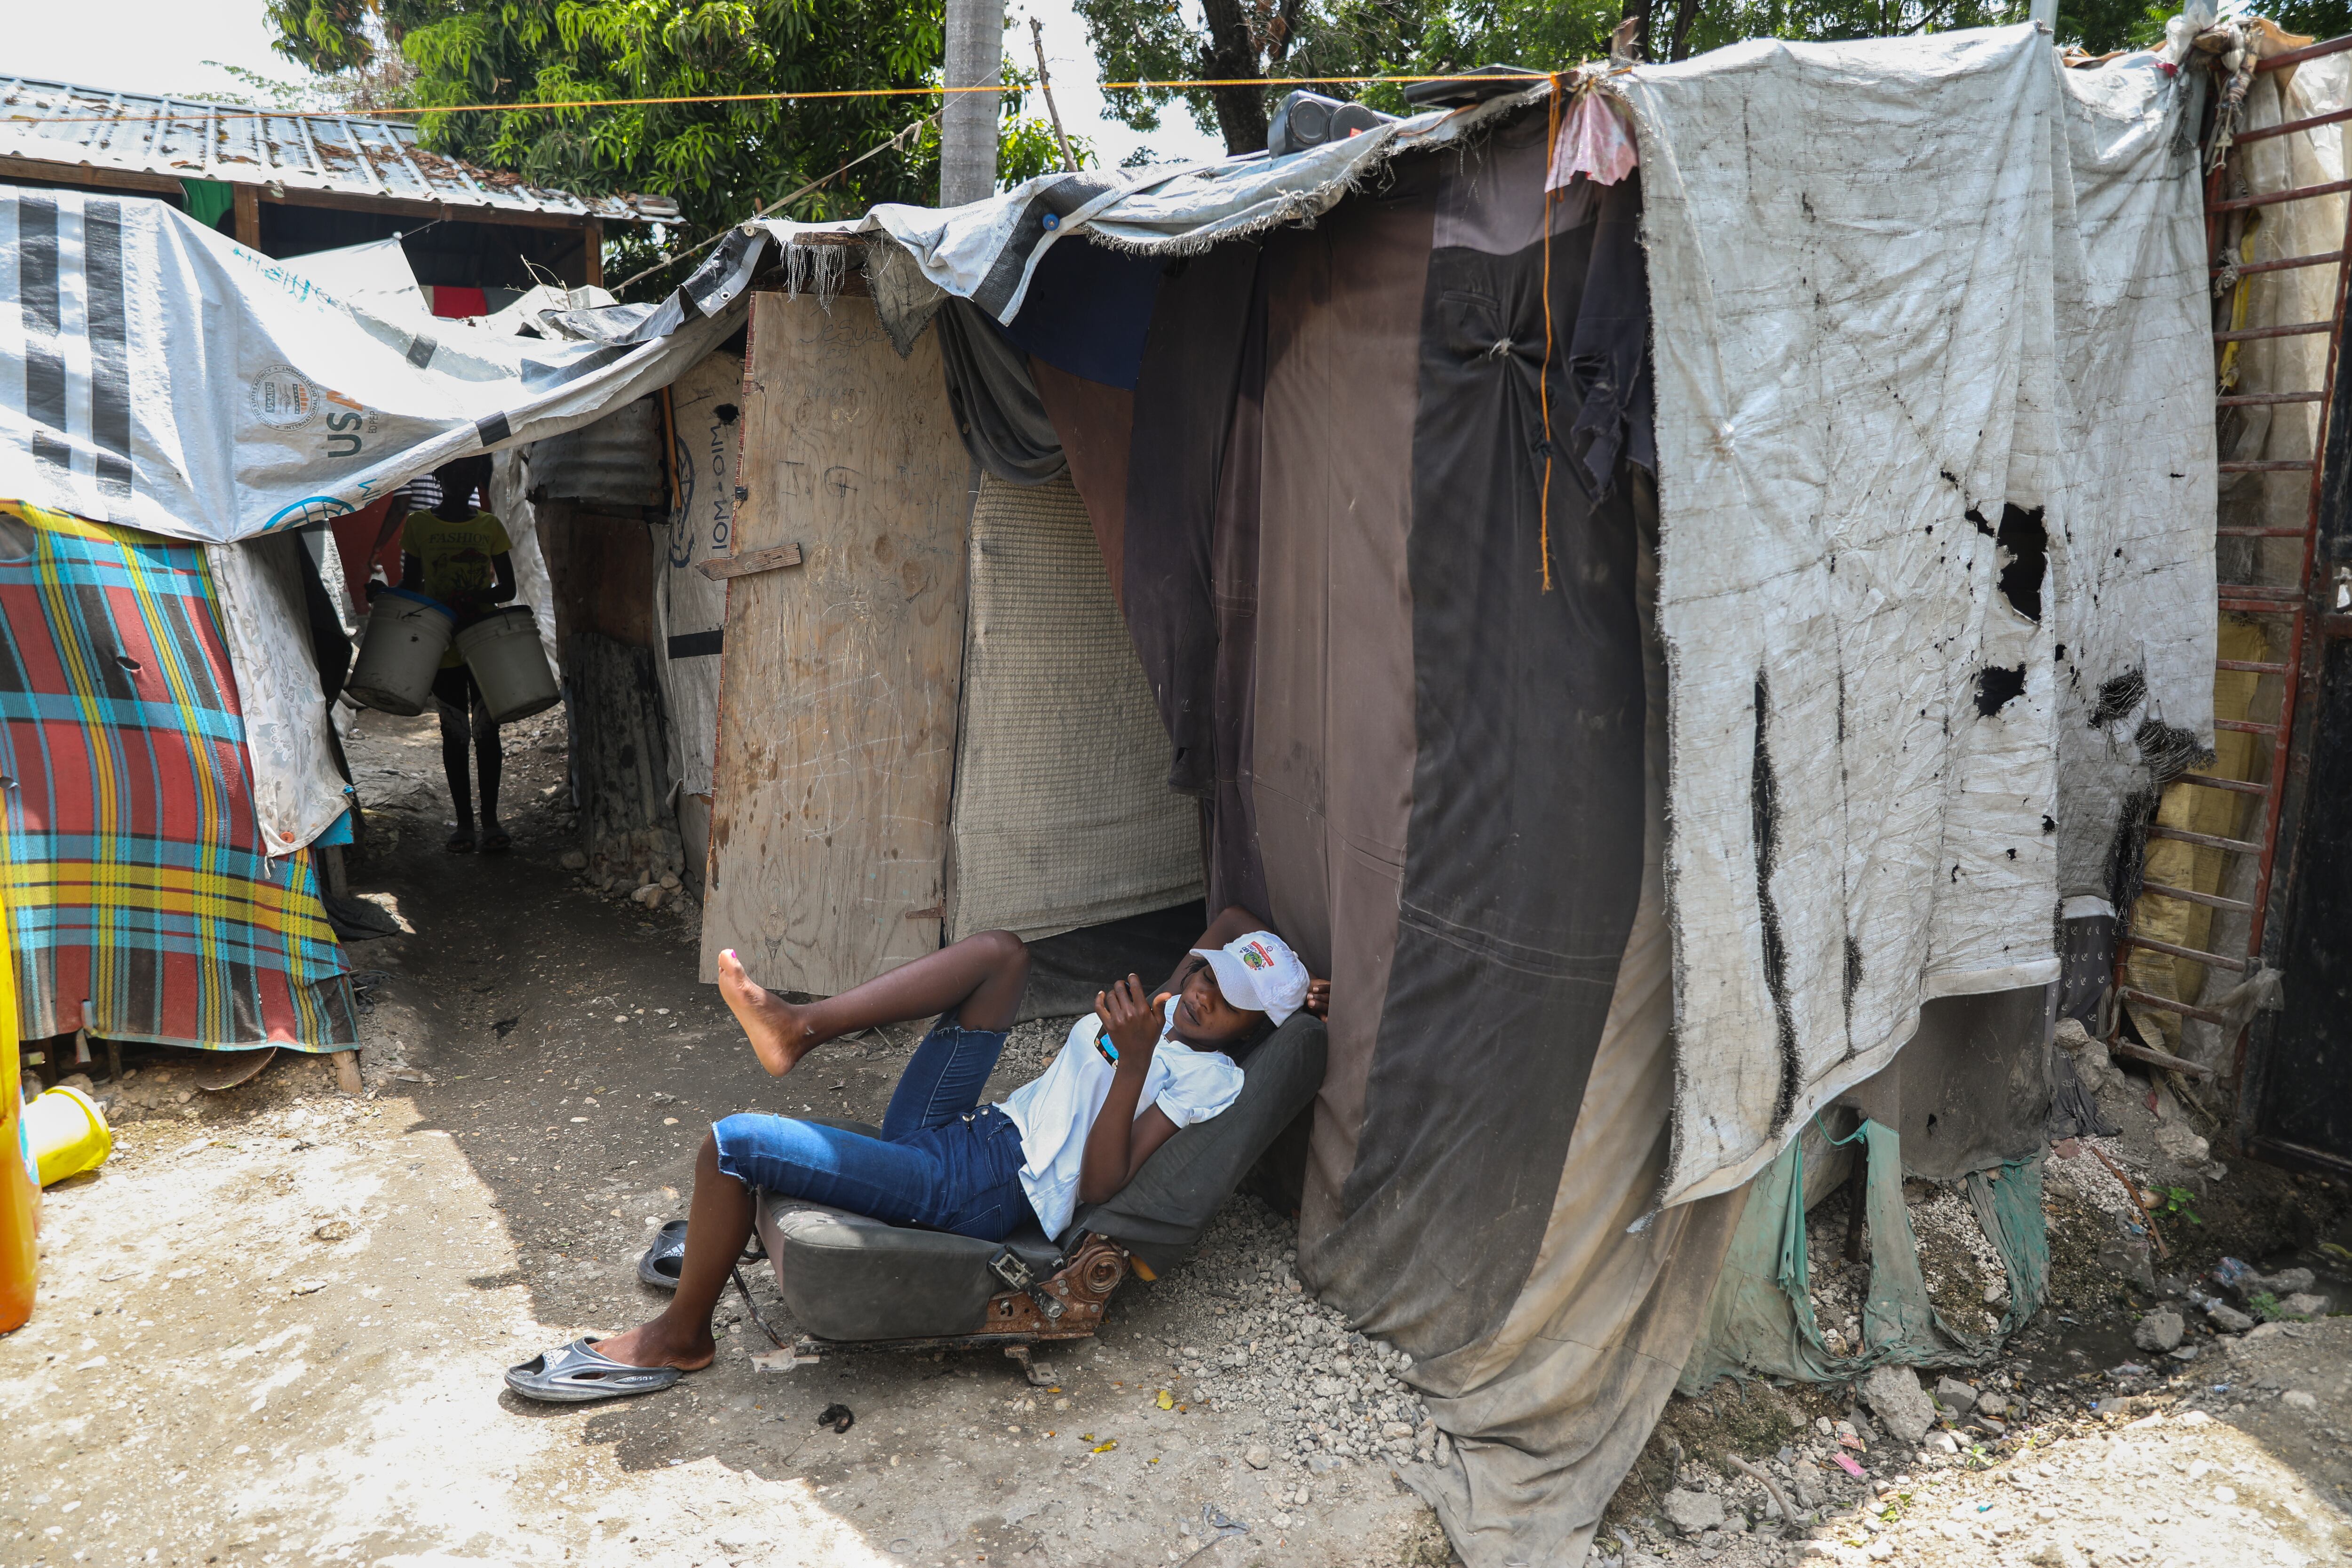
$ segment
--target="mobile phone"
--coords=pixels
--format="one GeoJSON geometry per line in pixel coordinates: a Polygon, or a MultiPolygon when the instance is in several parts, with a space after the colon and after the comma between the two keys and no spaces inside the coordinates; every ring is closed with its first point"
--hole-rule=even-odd
{"type": "Polygon", "coordinates": [[[1106,1061],[1115,1066],[1119,1058],[1115,1046],[1108,1036],[1107,1028],[1099,1029],[1095,1038],[1095,1047],[1106,1061]]]}

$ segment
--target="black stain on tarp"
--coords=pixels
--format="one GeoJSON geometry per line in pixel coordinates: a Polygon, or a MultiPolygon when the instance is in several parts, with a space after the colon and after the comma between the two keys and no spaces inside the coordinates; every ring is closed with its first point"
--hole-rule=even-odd
{"type": "Polygon", "coordinates": [[[2006,704],[2024,693],[2026,679],[2026,668],[2021,664],[2015,667],[1989,667],[1979,671],[1977,679],[1976,705],[1980,716],[1990,717],[1997,715],[2006,704]]]}
{"type": "Polygon", "coordinates": [[[1754,686],[1755,739],[1751,774],[1751,804],[1758,896],[1766,983],[1774,1004],[1781,1070],[1773,1119],[1776,1131],[1787,1122],[1803,1079],[1787,983],[1787,954],[1771,884],[1777,862],[1780,809],[1777,799],[1777,781],[1770,755],[1769,734],[1769,695],[1767,677],[1759,671],[1754,686]]]}

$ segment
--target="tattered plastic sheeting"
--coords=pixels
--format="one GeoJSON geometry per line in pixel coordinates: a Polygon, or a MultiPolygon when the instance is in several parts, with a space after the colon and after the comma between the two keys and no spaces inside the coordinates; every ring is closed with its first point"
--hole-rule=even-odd
{"type": "Polygon", "coordinates": [[[243,722],[254,808],[265,856],[277,858],[304,847],[334,823],[351,805],[349,787],[335,764],[328,710],[313,653],[303,583],[302,542],[290,532],[246,542],[208,546],[206,554],[243,722]]]}
{"type": "Polygon", "coordinates": [[[494,456],[491,479],[488,490],[488,510],[499,519],[509,538],[519,600],[532,610],[537,632],[551,669],[560,677],[562,668],[558,646],[551,580],[539,540],[535,507],[529,498],[534,487],[529,448],[503,450],[494,456]]]}
{"type": "Polygon", "coordinates": [[[2089,865],[2113,836],[2127,785],[2147,778],[2133,729],[2151,712],[2210,744],[2214,462],[2191,89],[2141,56],[2073,73],[2032,26],[1833,46],[1756,42],[1612,79],[1636,113],[1654,320],[1663,544],[1660,624],[1672,653],[1672,905],[1676,945],[1677,1114],[1666,1203],[1727,1191],[1753,1176],[1819,1107],[1888,1063],[1931,998],[2037,985],[2054,978],[2061,860],[2089,865]],[[2146,692],[2122,719],[2090,723],[2101,689],[2137,672],[2146,692]]]}
{"type": "Polygon", "coordinates": [[[1043,175],[985,201],[940,210],[886,203],[856,219],[816,225],[766,218],[738,229],[687,286],[690,292],[717,288],[757,263],[761,243],[771,239],[783,247],[795,277],[822,286],[818,257],[852,237],[888,237],[910,256],[929,291],[883,268],[892,282],[875,300],[895,342],[906,342],[944,293],[969,300],[1004,324],[1019,312],[1036,266],[1052,245],[1082,237],[1115,248],[1148,254],[1196,255],[1220,242],[1287,224],[1308,224],[1375,177],[1385,163],[1407,151],[1452,143],[1549,89],[1539,78],[1535,88],[1465,110],[1428,111],[1281,158],[1248,157],[1132,172],[1110,170],[1043,175]]]}
{"type": "Polygon", "coordinates": [[[0,495],[176,539],[220,543],[347,512],[381,497],[415,473],[461,456],[555,435],[664,384],[740,324],[732,306],[750,279],[731,274],[660,305],[541,313],[540,330],[574,334],[565,339],[502,337],[448,324],[390,318],[337,296],[299,269],[244,248],[159,200],[0,186],[0,495]]]}
{"type": "Polygon", "coordinates": [[[731,555],[734,500],[742,429],[743,365],[740,357],[724,351],[713,353],[678,378],[670,390],[677,492],[667,534],[656,542],[654,589],[658,673],[672,745],[672,774],[687,795],[709,797],[711,794],[728,584],[707,578],[698,569],[705,561],[731,555]]]}
{"type": "Polygon", "coordinates": [[[289,261],[336,297],[384,316],[432,317],[432,309],[417,280],[401,238],[395,237],[329,250],[304,254],[289,261]]]}

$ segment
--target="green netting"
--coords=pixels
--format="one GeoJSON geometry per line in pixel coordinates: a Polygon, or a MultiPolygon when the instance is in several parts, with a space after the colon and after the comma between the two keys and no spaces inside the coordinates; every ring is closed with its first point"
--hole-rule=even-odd
{"type": "Polygon", "coordinates": [[[1946,1367],[1981,1365],[2043,1303],[2049,1262],[2039,1156],[1967,1176],[1968,1194],[1982,1228],[2001,1258],[2009,1287],[2009,1307],[1992,1335],[1979,1340],[1947,1323],[1929,1301],[1903,1194],[1898,1134],[1867,1120],[1844,1143],[1862,1139],[1866,1167],[1866,1210],[1871,1247],[1871,1285],[1863,1313],[1863,1352],[1849,1357],[1828,1351],[1811,1307],[1801,1140],[1795,1139],[1751,1185],[1747,1207],[1711,1299],[1699,1339],[1682,1373],[1680,1391],[1692,1394],[1727,1373],[1771,1375],[1811,1382],[1844,1381],[1881,1363],[1946,1367]]]}

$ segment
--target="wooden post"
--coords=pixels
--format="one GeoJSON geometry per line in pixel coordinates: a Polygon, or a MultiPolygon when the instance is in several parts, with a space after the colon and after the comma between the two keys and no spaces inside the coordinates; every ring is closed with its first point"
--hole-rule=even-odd
{"type": "Polygon", "coordinates": [[[259,214],[259,189],[252,184],[237,184],[233,185],[234,236],[238,244],[257,251],[261,248],[259,214]]]}
{"type": "Polygon", "coordinates": [[[684,504],[677,463],[675,412],[671,387],[664,386],[658,394],[663,422],[664,438],[662,463],[668,483],[671,510],[674,515],[682,511],[684,504]]]}
{"type": "Polygon", "coordinates": [[[603,237],[601,219],[589,218],[583,230],[583,287],[603,287],[602,245],[603,237]]]}

